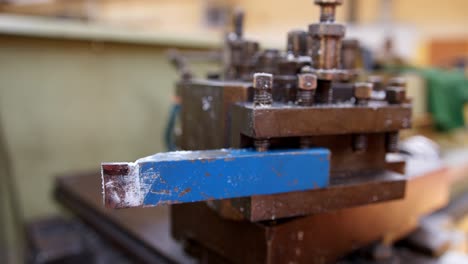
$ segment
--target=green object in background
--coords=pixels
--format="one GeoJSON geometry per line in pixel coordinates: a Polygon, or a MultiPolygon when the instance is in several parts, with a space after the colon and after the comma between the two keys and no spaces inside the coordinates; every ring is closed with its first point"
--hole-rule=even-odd
{"type": "Polygon", "coordinates": [[[421,70],[420,72],[426,80],[428,94],[428,110],[432,115],[436,128],[442,131],[448,131],[465,126],[464,114],[463,111],[465,103],[468,103],[468,81],[463,72],[454,70],[450,71],[438,69],[421,70]]]}

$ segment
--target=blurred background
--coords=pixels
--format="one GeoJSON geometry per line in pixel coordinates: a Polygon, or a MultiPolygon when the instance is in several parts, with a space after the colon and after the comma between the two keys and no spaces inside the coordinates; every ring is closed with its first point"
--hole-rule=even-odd
{"type": "MultiPolygon", "coordinates": [[[[236,7],[242,7],[247,14],[245,28],[247,37],[258,39],[263,47],[284,48],[286,31],[295,28],[305,29],[308,24],[318,20],[318,12],[310,0],[280,1],[254,0],[0,0],[0,229],[0,258],[15,258],[14,254],[5,255],[16,248],[23,224],[49,215],[64,214],[52,199],[54,177],[69,171],[98,170],[101,161],[129,161],[164,150],[164,129],[167,121],[177,73],[168,62],[166,53],[169,48],[184,50],[208,50],[220,47],[232,13],[236,7]]],[[[468,0],[429,1],[421,0],[345,0],[343,7],[338,9],[337,20],[348,25],[347,36],[358,38],[364,46],[380,64],[398,64],[414,67],[417,71],[407,74],[408,92],[414,103],[414,127],[402,135],[424,134],[439,144],[446,164],[459,164],[468,161],[468,106],[467,66],[468,58],[468,0]],[[452,86],[452,78],[461,80],[452,86]],[[435,71],[441,77],[434,80],[435,71]],[[444,85],[446,79],[450,84],[444,85]]],[[[213,64],[199,63],[191,66],[200,74],[217,66],[213,64]]]]}

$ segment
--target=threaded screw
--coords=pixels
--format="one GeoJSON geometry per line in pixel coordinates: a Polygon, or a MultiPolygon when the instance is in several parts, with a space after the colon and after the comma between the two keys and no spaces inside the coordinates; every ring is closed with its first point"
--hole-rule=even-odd
{"type": "Polygon", "coordinates": [[[405,102],[406,98],[406,87],[407,83],[405,78],[399,77],[394,77],[389,80],[387,89],[386,90],[386,99],[389,104],[400,104],[405,102]]]}
{"type": "Polygon", "coordinates": [[[358,152],[367,149],[368,143],[367,136],[364,134],[357,134],[353,136],[353,150],[358,152]]]}
{"type": "Polygon", "coordinates": [[[317,79],[316,75],[309,73],[298,74],[298,89],[296,97],[296,101],[298,105],[305,106],[309,106],[313,104],[314,100],[315,93],[317,86],[317,79]]]}
{"type": "Polygon", "coordinates": [[[398,152],[399,134],[398,132],[389,132],[387,133],[386,134],[386,148],[387,152],[389,152],[393,153],[398,152]]]}
{"type": "Polygon", "coordinates": [[[264,152],[268,150],[270,146],[270,140],[266,139],[255,139],[254,141],[254,145],[257,151],[260,152],[264,152]]]}
{"type": "Polygon", "coordinates": [[[273,102],[272,93],[273,79],[273,75],[268,73],[255,73],[254,76],[253,80],[254,94],[254,105],[257,106],[271,106],[272,102],[273,102]]]}
{"type": "Polygon", "coordinates": [[[322,104],[328,104],[332,103],[333,99],[333,97],[332,82],[328,80],[318,80],[318,82],[314,97],[315,103],[322,104]]]}
{"type": "Polygon", "coordinates": [[[335,20],[335,10],[337,5],[341,5],[343,1],[341,0],[315,0],[314,3],[320,6],[320,22],[334,22],[335,20]]]}
{"type": "Polygon", "coordinates": [[[381,76],[377,75],[372,75],[367,78],[368,82],[372,83],[373,85],[373,90],[377,91],[381,91],[384,90],[383,81],[381,76]]]}
{"type": "Polygon", "coordinates": [[[403,87],[391,86],[386,88],[386,99],[389,104],[400,104],[404,102],[406,98],[406,94],[403,87]]]}
{"type": "Polygon", "coordinates": [[[356,100],[356,104],[361,105],[367,105],[372,96],[373,86],[373,84],[369,82],[359,82],[354,85],[354,96],[356,100]]]}

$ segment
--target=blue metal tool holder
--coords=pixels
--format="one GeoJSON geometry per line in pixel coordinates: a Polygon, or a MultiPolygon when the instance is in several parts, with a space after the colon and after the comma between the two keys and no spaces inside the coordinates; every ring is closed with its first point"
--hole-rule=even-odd
{"type": "Polygon", "coordinates": [[[309,190],[327,187],[329,183],[330,153],[328,149],[273,150],[263,152],[247,149],[229,149],[198,151],[181,151],[161,153],[138,160],[133,163],[102,163],[102,169],[104,201],[107,207],[116,208],[143,206],[151,206],[221,199],[309,190]]]}

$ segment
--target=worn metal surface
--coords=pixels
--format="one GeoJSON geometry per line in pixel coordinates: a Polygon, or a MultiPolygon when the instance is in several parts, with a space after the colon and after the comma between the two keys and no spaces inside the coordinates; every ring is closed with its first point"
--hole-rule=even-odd
{"type": "Polygon", "coordinates": [[[213,202],[214,207],[224,209],[219,211],[222,217],[237,220],[241,219],[251,221],[260,221],[271,220],[301,216],[334,211],[340,209],[404,198],[405,194],[406,178],[400,174],[382,171],[383,172],[363,173],[352,177],[338,178],[331,178],[330,186],[326,188],[311,191],[295,192],[271,195],[255,196],[213,202]]]}
{"type": "Polygon", "coordinates": [[[395,241],[408,233],[416,227],[421,216],[445,205],[448,200],[449,173],[447,169],[439,169],[409,177],[405,199],[341,210],[331,213],[324,213],[304,217],[259,223],[255,223],[244,221],[230,221],[222,218],[203,203],[173,205],[172,212],[172,230],[174,237],[182,241],[187,239],[195,241],[204,247],[228,259],[233,263],[333,263],[339,258],[359,247],[383,239],[387,242],[395,241]]]}
{"type": "MultiPolygon", "coordinates": [[[[387,166],[386,161],[385,134],[379,133],[371,133],[367,134],[368,148],[363,151],[354,152],[353,145],[353,134],[336,136],[332,135],[316,136],[308,137],[308,146],[328,148],[331,152],[331,177],[339,177],[352,176],[354,172],[365,171],[379,171],[387,166]]],[[[300,138],[294,137],[290,138],[271,139],[271,147],[276,148],[295,147],[300,148],[300,138]]],[[[242,135],[238,141],[232,144],[236,147],[248,147],[252,144],[252,140],[242,135]]]]}
{"type": "Polygon", "coordinates": [[[74,263],[81,263],[86,262],[91,263],[95,263],[92,253],[86,244],[84,239],[71,221],[67,221],[58,217],[54,217],[37,220],[26,225],[26,232],[29,255],[26,261],[24,262],[32,264],[74,263]]]}
{"type": "Polygon", "coordinates": [[[259,106],[268,106],[272,104],[273,100],[272,93],[273,79],[273,75],[268,73],[255,73],[253,76],[253,80],[254,96],[253,101],[254,105],[259,106]]]}
{"type": "Polygon", "coordinates": [[[230,112],[232,103],[246,101],[253,96],[250,82],[236,82],[197,80],[190,81],[192,82],[179,84],[178,92],[182,99],[181,121],[183,134],[181,140],[181,148],[187,150],[200,150],[225,148],[230,147],[230,136],[231,116],[230,112]]]}
{"type": "Polygon", "coordinates": [[[408,128],[411,126],[411,105],[391,106],[375,102],[371,102],[366,106],[356,106],[348,104],[344,104],[321,106],[302,107],[291,105],[274,104],[270,107],[266,108],[256,108],[250,103],[240,103],[233,106],[232,119],[239,124],[239,133],[254,138],[270,138],[304,136],[327,135],[339,135],[355,133],[365,133],[388,132],[408,128]]]}
{"type": "MultiPolygon", "coordinates": [[[[332,168],[329,188],[306,192],[290,193],[278,195],[257,196],[215,201],[211,201],[210,206],[226,219],[257,221],[286,218],[305,215],[335,211],[339,209],[377,203],[404,198],[406,191],[406,166],[406,158],[396,154],[385,154],[384,147],[374,144],[380,141],[380,136],[369,136],[371,144],[369,150],[355,155],[341,151],[339,155],[332,155],[331,164],[332,168]],[[380,159],[382,154],[386,164],[381,164],[375,161],[380,159]],[[379,167],[385,168],[385,170],[375,169],[379,167]],[[344,168],[341,172],[336,168],[344,168]]],[[[311,138],[310,143],[314,143],[324,139],[311,138]]],[[[337,150],[333,148],[332,152],[337,150]]]]}
{"type": "MultiPolygon", "coordinates": [[[[132,257],[136,257],[136,262],[141,263],[234,263],[208,249],[192,239],[184,241],[184,246],[197,258],[199,262],[182,255],[181,246],[173,240],[168,233],[170,228],[169,211],[167,207],[161,207],[149,209],[141,208],[136,208],[124,210],[110,210],[102,207],[99,183],[99,172],[92,173],[68,175],[57,180],[56,197],[60,203],[67,206],[74,214],[80,216],[85,222],[89,224],[100,234],[107,238],[123,252],[129,253],[132,257]]],[[[447,262],[445,255],[440,258],[430,258],[409,250],[405,246],[405,256],[400,256],[399,252],[392,251],[399,257],[400,263],[419,263],[423,264],[448,263],[466,263],[466,258],[459,258],[460,262],[447,262]]],[[[442,211],[457,218],[466,213],[466,199],[462,198],[461,200],[457,199],[455,206],[451,205],[442,211]]],[[[343,264],[366,263],[389,263],[387,262],[372,261],[359,254],[360,258],[347,258],[337,263],[343,264]]],[[[263,250],[264,246],[263,241],[259,240],[250,244],[252,250],[263,250]]]]}
{"type": "MultiPolygon", "coordinates": [[[[341,66],[341,59],[340,55],[342,38],[345,36],[345,26],[340,24],[335,23],[335,9],[337,5],[341,5],[341,1],[315,1],[316,4],[320,6],[320,22],[309,25],[309,37],[313,39],[309,43],[309,50],[312,57],[312,65],[314,69],[322,69],[326,70],[333,69],[339,69],[341,66]]],[[[323,77],[319,76],[319,80],[323,77]]]]}
{"type": "Polygon", "coordinates": [[[135,259],[135,263],[163,263],[168,264],[181,263],[188,264],[197,262],[185,254],[181,245],[177,243],[171,236],[169,232],[170,227],[169,208],[165,206],[150,209],[142,208],[131,208],[124,210],[116,210],[105,208],[102,204],[102,191],[100,185],[101,180],[99,176],[100,172],[79,173],[75,173],[63,175],[56,179],[55,186],[54,197],[60,204],[64,206],[90,226],[94,228],[97,232],[116,246],[123,252],[131,256],[135,259]]]}
{"type": "Polygon", "coordinates": [[[325,149],[281,150],[262,152],[251,150],[227,150],[223,149],[210,151],[182,151],[161,153],[141,159],[133,163],[102,163],[102,170],[104,198],[106,207],[117,208],[169,204],[241,197],[309,190],[326,187],[329,183],[329,151],[325,149]]]}
{"type": "MultiPolygon", "coordinates": [[[[311,24],[308,32],[291,32],[288,37],[286,52],[275,50],[260,50],[258,42],[245,39],[243,32],[243,12],[238,10],[234,13],[233,32],[226,34],[223,56],[223,75],[216,80],[203,81],[186,78],[179,83],[178,91],[182,107],[182,134],[180,148],[186,150],[201,150],[227,148],[249,149],[256,148],[256,155],[289,149],[325,148],[331,152],[329,188],[276,194],[258,195],[284,185],[286,181],[266,170],[252,178],[236,178],[230,185],[248,186],[249,193],[242,193],[242,198],[215,200],[234,196],[218,184],[227,184],[226,179],[215,181],[216,185],[209,185],[216,172],[207,177],[202,173],[214,166],[224,175],[233,171],[243,171],[242,176],[246,177],[264,163],[230,168],[230,163],[224,159],[212,162],[174,163],[171,181],[155,179],[157,187],[149,183],[141,193],[141,185],[154,180],[149,177],[138,182],[138,204],[155,205],[159,203],[190,202],[200,200],[210,200],[205,203],[193,203],[174,206],[172,226],[175,237],[183,240],[188,249],[202,261],[244,263],[322,263],[332,261],[355,248],[384,237],[391,240],[414,227],[413,219],[443,203],[444,197],[409,195],[405,177],[385,170],[404,172],[405,161],[386,162],[387,153],[395,151],[399,130],[411,126],[411,106],[405,98],[406,93],[380,87],[378,97],[368,84],[355,86],[353,80],[363,80],[355,69],[356,61],[357,45],[342,48],[345,26],[335,23],[335,8],[342,0],[315,0],[321,9],[320,22],[311,24]],[[316,76],[317,83],[307,82],[304,76],[316,76]],[[427,198],[429,206],[418,203],[427,198]],[[345,66],[339,60],[346,56],[345,66]],[[400,203],[390,200],[404,198],[400,203]],[[214,195],[205,192],[215,189],[214,195]],[[189,169],[197,164],[197,170],[189,169]],[[263,183],[256,182],[261,176],[263,183]],[[148,191],[148,197],[141,196],[148,191]]],[[[288,166],[294,166],[295,177],[302,177],[310,185],[314,185],[307,176],[313,168],[309,164],[288,162],[288,166]]],[[[414,185],[443,190],[444,186],[425,186],[427,180],[410,179],[414,185]]],[[[110,174],[127,173],[119,164],[112,164],[109,170],[110,174]]],[[[123,199],[117,194],[117,200],[108,202],[114,207],[133,206],[118,203],[123,199]]],[[[128,186],[124,176],[115,187],[128,186]]],[[[133,189],[113,192],[133,195],[133,189]]],[[[390,85],[403,89],[399,81],[390,85]]],[[[274,166],[281,166],[280,162],[275,162],[274,166]]]]}

